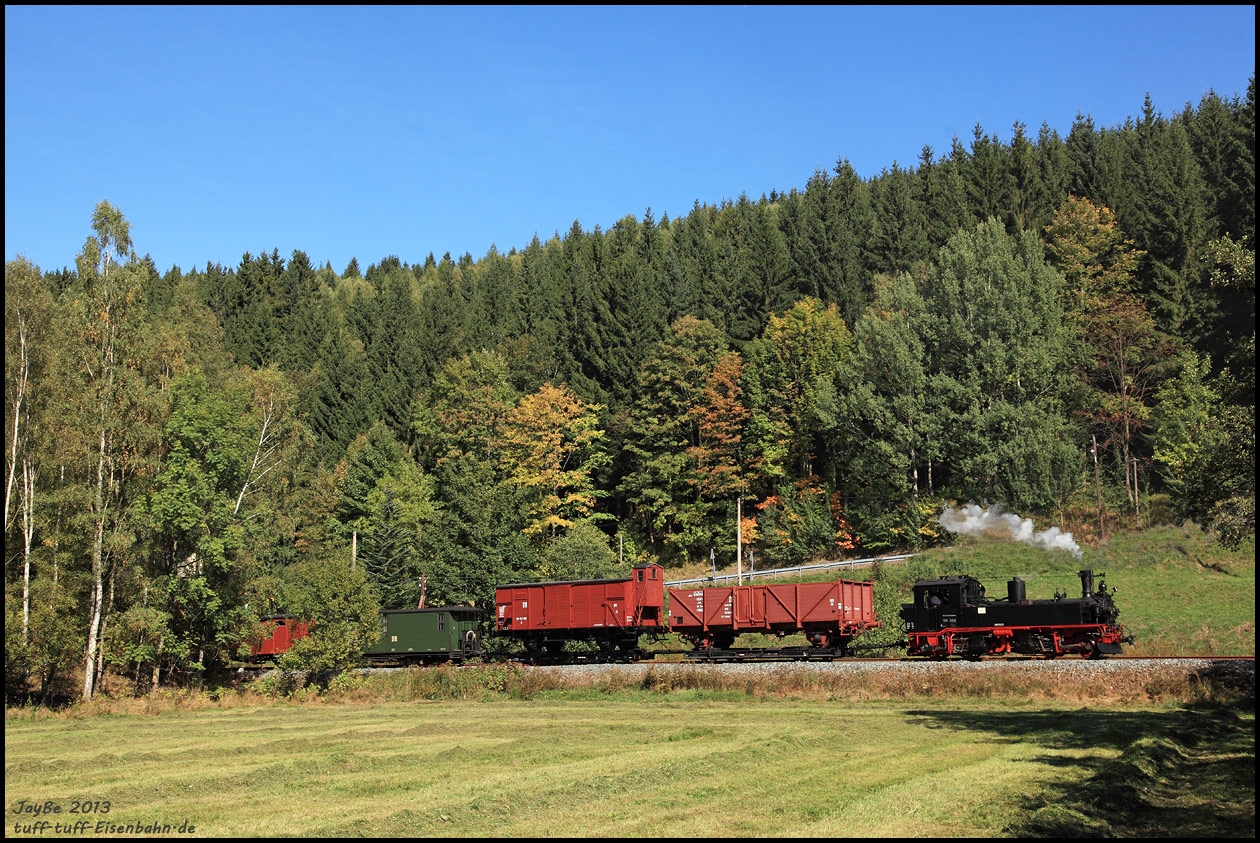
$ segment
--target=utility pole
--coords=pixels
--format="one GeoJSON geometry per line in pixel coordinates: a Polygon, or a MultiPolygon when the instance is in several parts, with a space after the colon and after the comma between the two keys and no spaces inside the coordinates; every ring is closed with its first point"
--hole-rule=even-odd
{"type": "Polygon", "coordinates": [[[737,580],[737,584],[742,586],[742,496],[737,497],[737,580]]]}
{"type": "Polygon", "coordinates": [[[1094,461],[1096,484],[1098,508],[1098,514],[1100,526],[1100,542],[1105,540],[1105,530],[1101,492],[1097,438],[1096,433],[1092,438],[1093,445],[1092,452],[1094,461]]]}
{"type": "Polygon", "coordinates": [[[1133,499],[1135,514],[1135,519],[1140,520],[1140,500],[1138,482],[1139,459],[1135,457],[1129,460],[1129,464],[1132,468],[1132,477],[1133,499]]]}

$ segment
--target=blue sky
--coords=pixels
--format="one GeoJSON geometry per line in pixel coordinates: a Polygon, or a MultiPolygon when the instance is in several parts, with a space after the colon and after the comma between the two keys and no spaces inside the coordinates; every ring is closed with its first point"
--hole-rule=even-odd
{"type": "Polygon", "coordinates": [[[22,254],[45,270],[75,265],[97,203],[106,198],[128,217],[136,250],[152,256],[159,271],[238,265],[244,253],[301,251],[341,272],[353,256],[363,269],[392,254],[413,265],[431,254],[482,257],[493,243],[502,253],[580,226],[608,228],[625,215],[684,216],[693,206],[803,187],[811,174],[846,157],[866,179],[897,163],[913,168],[925,144],[941,156],[956,136],[968,146],[976,124],[1006,144],[1017,121],[1034,137],[1043,122],[1066,137],[1078,112],[1109,128],[1139,114],[1146,94],[1166,117],[1213,90],[1225,97],[1244,96],[1255,61],[1255,7],[1240,6],[883,7],[5,7],[5,259],[22,254]]]}

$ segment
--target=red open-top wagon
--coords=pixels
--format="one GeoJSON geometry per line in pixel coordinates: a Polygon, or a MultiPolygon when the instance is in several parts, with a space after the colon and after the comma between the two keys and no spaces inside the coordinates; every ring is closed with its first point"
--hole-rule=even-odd
{"type": "Polygon", "coordinates": [[[745,633],[773,634],[781,638],[797,633],[804,634],[817,655],[847,655],[849,643],[855,638],[881,625],[875,616],[872,583],[837,580],[828,582],[673,589],[669,590],[670,630],[679,633],[697,648],[696,656],[713,655],[712,651],[730,651],[738,635],[745,633]]]}
{"type": "Polygon", "coordinates": [[[558,658],[568,641],[593,643],[604,656],[631,658],[644,655],[638,650],[639,636],[664,631],[664,576],[660,565],[649,564],[633,567],[630,578],[510,584],[496,588],[495,632],[502,637],[521,641],[532,658],[548,655],[558,658]]]}

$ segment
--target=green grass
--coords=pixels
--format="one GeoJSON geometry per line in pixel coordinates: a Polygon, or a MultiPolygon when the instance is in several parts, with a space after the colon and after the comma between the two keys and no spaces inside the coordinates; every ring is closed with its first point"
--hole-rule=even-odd
{"type": "Polygon", "coordinates": [[[1066,704],[939,701],[914,704],[755,699],[715,700],[670,691],[632,699],[292,705],[168,712],[159,716],[9,717],[5,739],[7,836],[25,836],[13,811],[19,800],[69,806],[74,799],[109,800],[108,822],[195,824],[197,836],[650,837],[767,836],[1108,836],[1254,836],[1254,716],[1227,710],[1164,704],[1092,708],[1066,704]]]}

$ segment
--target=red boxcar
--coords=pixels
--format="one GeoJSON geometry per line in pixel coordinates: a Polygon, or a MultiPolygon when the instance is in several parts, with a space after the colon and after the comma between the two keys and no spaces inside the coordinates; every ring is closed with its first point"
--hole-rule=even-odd
{"type": "Polygon", "coordinates": [[[250,650],[251,660],[262,661],[281,655],[297,641],[309,635],[309,626],[306,622],[290,616],[274,616],[262,619],[261,623],[266,629],[266,637],[260,644],[252,645],[250,650]]]}
{"type": "Polygon", "coordinates": [[[531,655],[560,654],[568,641],[592,642],[606,655],[614,653],[626,657],[637,655],[638,639],[644,633],[664,631],[664,570],[657,564],[634,566],[628,579],[619,579],[510,584],[496,587],[495,631],[501,636],[521,641],[531,655]]]}
{"type": "Polygon", "coordinates": [[[815,648],[846,656],[849,643],[858,636],[880,626],[873,607],[873,585],[868,582],[838,580],[830,582],[738,586],[669,590],[669,630],[679,633],[698,649],[729,650],[740,633],[767,633],[783,637],[802,632],[815,648]]]}

